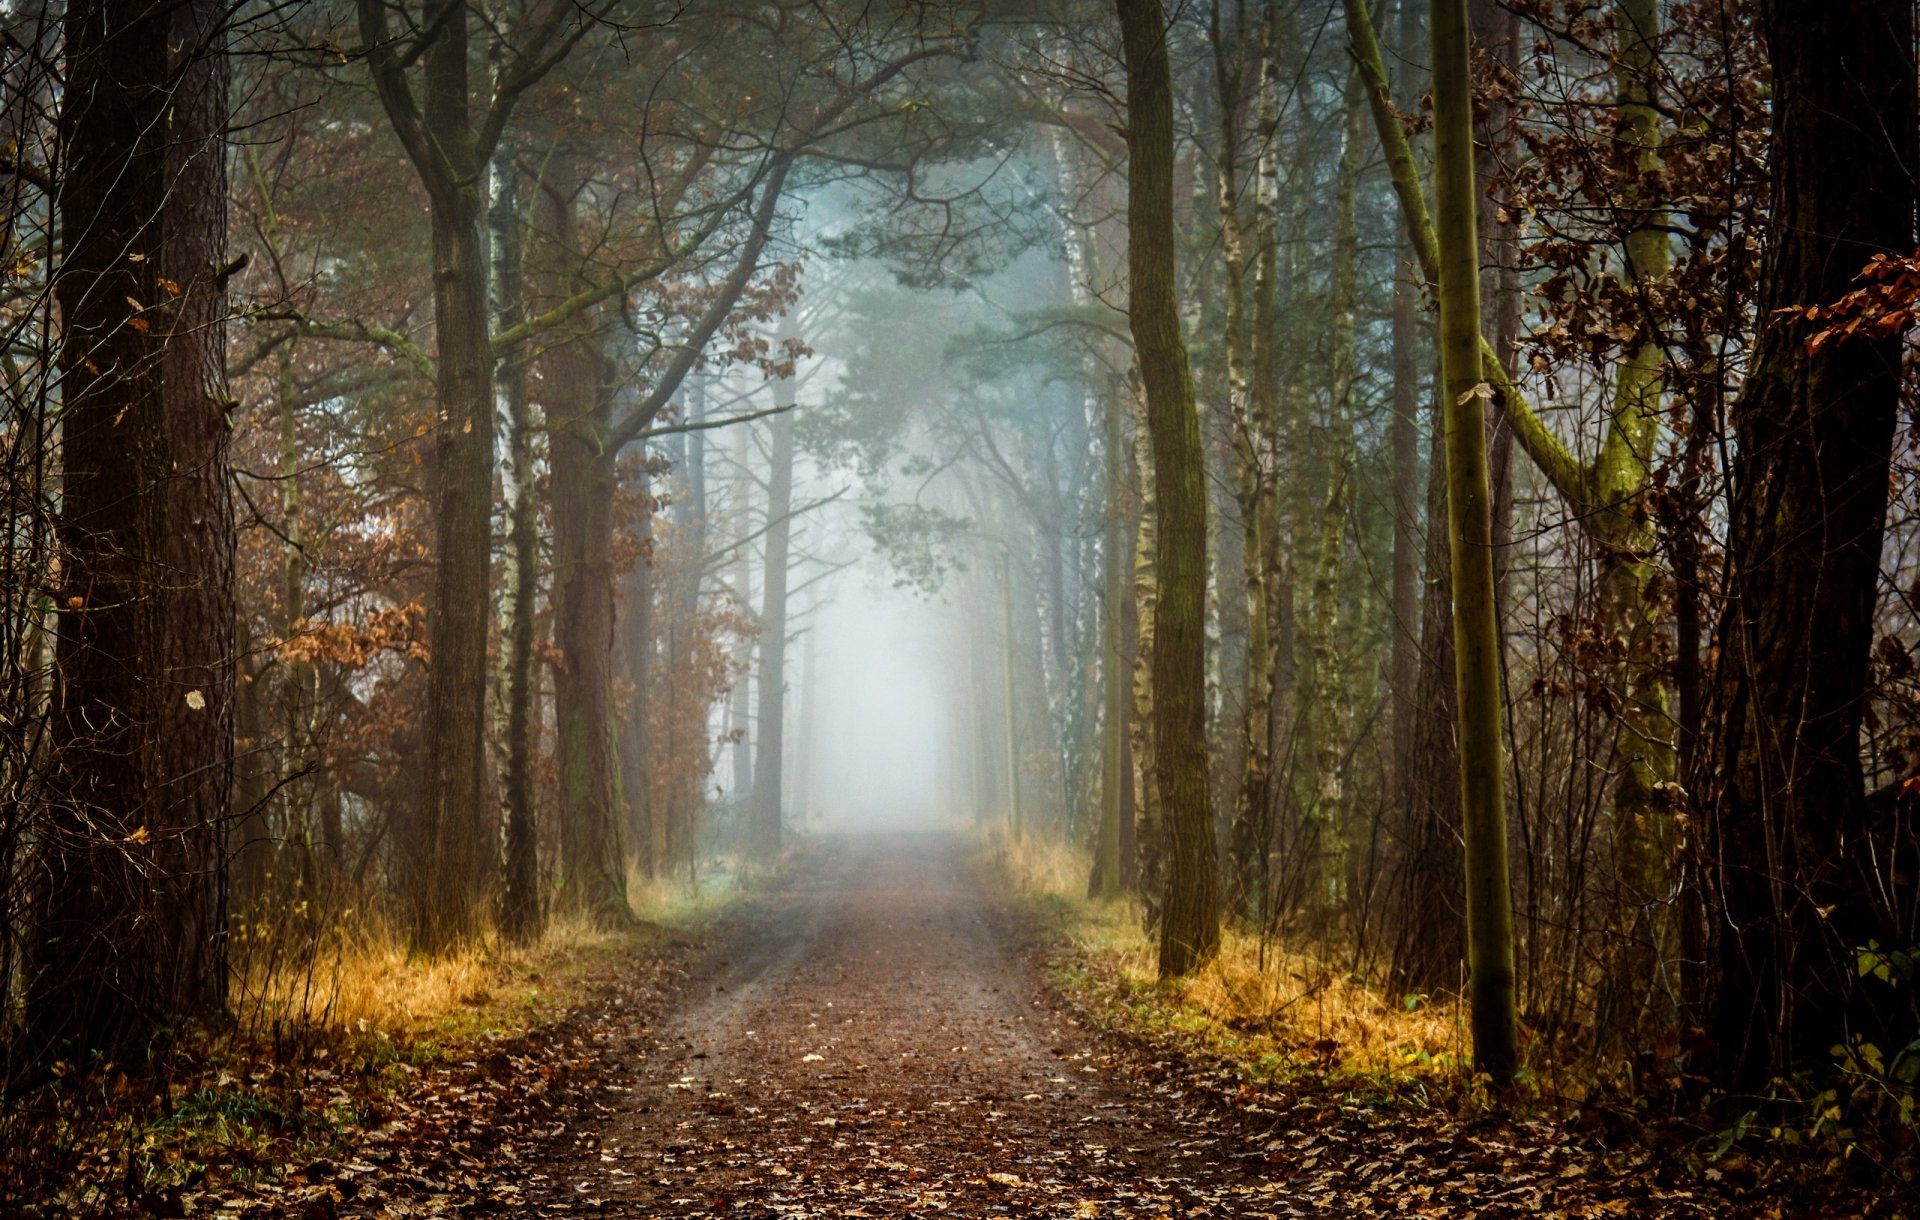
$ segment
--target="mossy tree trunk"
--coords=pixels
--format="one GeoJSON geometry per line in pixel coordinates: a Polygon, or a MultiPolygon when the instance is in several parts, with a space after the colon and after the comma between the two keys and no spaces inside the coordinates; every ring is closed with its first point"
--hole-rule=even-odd
{"type": "Polygon", "coordinates": [[[1173,103],[1166,22],[1159,0],[1117,0],[1127,66],[1129,178],[1129,314],[1145,392],[1158,512],[1158,594],[1153,661],[1155,778],[1167,827],[1168,873],[1160,927],[1159,974],[1166,979],[1191,973],[1213,955],[1219,936],[1219,897],[1206,742],[1206,666],[1207,500],[1204,455],[1177,301],[1173,205],[1173,103]]]}
{"type": "Polygon", "coordinates": [[[1511,897],[1507,855],[1499,648],[1484,405],[1492,393],[1483,381],[1470,52],[1466,0],[1432,0],[1431,19],[1434,73],[1436,242],[1447,479],[1465,868],[1471,1024],[1475,1065],[1504,1087],[1518,1066],[1511,897]]]}

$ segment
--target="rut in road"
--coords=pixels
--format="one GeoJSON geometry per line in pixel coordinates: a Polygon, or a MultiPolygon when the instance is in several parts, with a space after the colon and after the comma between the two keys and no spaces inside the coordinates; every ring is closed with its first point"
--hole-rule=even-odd
{"type": "Polygon", "coordinates": [[[1305,1215],[1286,1203],[1214,1112],[1151,1089],[1089,1031],[1052,1005],[968,863],[964,841],[936,836],[885,835],[829,840],[721,944],[636,1071],[627,1105],[606,1120],[596,1157],[548,1169],[547,1202],[630,1216],[1158,1215],[1207,1216],[1305,1215]]]}

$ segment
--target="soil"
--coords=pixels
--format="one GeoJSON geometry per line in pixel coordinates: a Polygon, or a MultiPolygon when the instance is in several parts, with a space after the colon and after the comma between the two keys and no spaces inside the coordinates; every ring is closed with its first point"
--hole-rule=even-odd
{"type": "Polygon", "coordinates": [[[1151,1071],[1058,1006],[1028,961],[1016,921],[1003,917],[959,838],[901,834],[831,840],[804,854],[782,885],[724,931],[662,1023],[634,1044],[631,1075],[578,1156],[541,1165],[524,1180],[522,1200],[545,1211],[579,1210],[634,1217],[783,1216],[1300,1216],[1319,1212],[1290,1202],[1221,1108],[1154,1082],[1151,1071]]]}

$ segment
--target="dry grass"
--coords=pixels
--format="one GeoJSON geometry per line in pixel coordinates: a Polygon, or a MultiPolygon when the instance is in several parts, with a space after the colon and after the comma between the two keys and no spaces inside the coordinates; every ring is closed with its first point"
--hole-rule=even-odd
{"type": "Polygon", "coordinates": [[[1089,860],[1084,852],[1046,836],[1029,834],[1017,839],[1012,838],[1004,826],[994,824],[983,832],[986,851],[993,866],[1003,874],[1018,893],[1071,903],[1084,899],[1087,886],[1089,860]]]}
{"type": "Polygon", "coordinates": [[[247,924],[236,931],[235,1008],[244,1032],[269,1036],[287,1030],[403,1038],[525,1028],[546,1012],[569,1001],[592,968],[621,953],[640,949],[664,929],[692,927],[718,916],[743,893],[737,873],[720,868],[692,887],[683,882],[630,878],[630,902],[641,926],[626,930],[601,929],[580,915],[556,915],[536,945],[514,946],[490,937],[436,959],[409,954],[404,934],[391,919],[347,910],[316,928],[298,907],[277,924],[247,924]]]}
{"type": "Polygon", "coordinates": [[[741,898],[747,890],[748,877],[733,860],[708,861],[694,878],[648,878],[633,866],[628,871],[628,894],[633,910],[644,921],[672,929],[697,925],[721,915],[741,898]]]}
{"type": "Polygon", "coordinates": [[[1017,843],[996,832],[986,840],[989,859],[1012,889],[1052,910],[1073,946],[1129,1007],[1132,1018],[1177,1029],[1202,1041],[1209,1049],[1269,1070],[1311,1069],[1329,1076],[1387,1080],[1458,1081],[1468,1058],[1465,1013],[1458,1001],[1436,1003],[1387,995],[1343,969],[1297,947],[1228,929],[1216,957],[1195,976],[1162,986],[1157,979],[1157,945],[1144,929],[1138,905],[1130,901],[1104,903],[1085,897],[1090,861],[1085,852],[1031,836],[1017,843]]]}
{"type": "Polygon", "coordinates": [[[239,944],[246,951],[237,981],[237,1013],[245,1032],[266,1035],[285,1030],[401,1038],[444,1032],[461,1025],[519,1026],[563,995],[582,961],[616,950],[627,936],[598,930],[577,919],[555,920],[537,946],[517,947],[490,940],[477,942],[435,959],[409,954],[403,933],[389,921],[346,913],[321,931],[306,933],[304,951],[283,955],[263,950],[259,934],[239,944]]]}
{"type": "Polygon", "coordinates": [[[1223,1026],[1271,1037],[1294,1053],[1306,1052],[1332,1069],[1366,1076],[1454,1076],[1467,1058],[1465,1015],[1458,1003],[1398,1002],[1326,962],[1229,930],[1216,957],[1201,972],[1180,984],[1179,997],[1223,1026]]]}

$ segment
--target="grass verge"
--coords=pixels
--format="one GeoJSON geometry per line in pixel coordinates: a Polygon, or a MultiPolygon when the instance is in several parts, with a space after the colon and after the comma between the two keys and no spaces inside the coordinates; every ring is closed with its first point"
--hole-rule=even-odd
{"type": "Polygon", "coordinates": [[[434,961],[412,958],[390,924],[345,916],[320,932],[307,931],[305,952],[276,953],[263,943],[241,944],[230,1027],[188,1032],[141,1073],[108,1069],[60,1080],[0,1110],[0,1159],[15,1170],[0,1174],[0,1214],[28,1217],[210,1214],[267,1207],[263,1214],[333,1215],[347,1203],[371,1204],[382,1194],[403,1206],[479,1191],[503,1206],[514,1202],[514,1183],[487,1168],[568,1130],[567,1100],[618,1055],[603,1031],[615,1020],[627,1036],[640,1035],[706,932],[754,890],[737,873],[719,869],[697,886],[636,880],[629,893],[638,922],[615,931],[562,917],[531,947],[482,942],[434,961]]]}
{"type": "Polygon", "coordinates": [[[1139,1049],[1163,1093],[1206,1094],[1247,1121],[1252,1146],[1307,1199],[1337,1215],[1402,1214],[1411,1203],[1415,1215],[1524,1215],[1685,1217],[1914,1216],[1910,1149],[1786,1139],[1781,1128],[1762,1140],[1742,1121],[1729,1130],[1714,1111],[1596,1090],[1542,1088],[1536,1075],[1506,1098],[1495,1098],[1471,1069],[1464,1004],[1385,995],[1335,963],[1228,929],[1217,957],[1191,978],[1162,983],[1156,977],[1157,948],[1134,901],[1102,902],[1087,897],[1087,855],[1035,836],[1016,842],[990,831],[981,852],[989,869],[1045,943],[1050,981],[1080,1015],[1139,1049]]]}
{"type": "Polygon", "coordinates": [[[1187,1050],[1235,1063],[1255,1082],[1280,1083],[1306,1079],[1375,1096],[1455,1094],[1470,1086],[1464,1008],[1456,1001],[1389,997],[1335,964],[1241,931],[1227,929],[1216,957],[1194,976],[1162,985],[1156,977],[1157,948],[1134,901],[1103,902],[1086,896],[1089,861],[1081,851],[1031,837],[1015,842],[996,832],[986,839],[986,855],[1006,887],[1061,946],[1051,961],[1054,983],[1107,1024],[1132,1034],[1177,1039],[1187,1050]]]}

